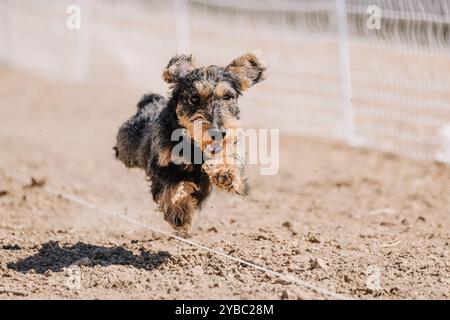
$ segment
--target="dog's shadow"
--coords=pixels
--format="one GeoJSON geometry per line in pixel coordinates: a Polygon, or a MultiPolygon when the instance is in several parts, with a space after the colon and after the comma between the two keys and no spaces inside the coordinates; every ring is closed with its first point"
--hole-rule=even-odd
{"type": "Polygon", "coordinates": [[[34,269],[38,273],[44,273],[47,271],[57,272],[74,265],[94,266],[97,265],[105,266],[112,265],[118,265],[131,266],[139,269],[152,270],[159,266],[170,258],[170,254],[165,251],[161,251],[154,253],[140,250],[140,254],[137,255],[121,246],[111,247],[106,247],[88,244],[80,242],[71,246],[62,246],[57,242],[52,241],[43,244],[38,253],[20,260],[7,264],[8,268],[20,272],[26,272],[34,269]]]}

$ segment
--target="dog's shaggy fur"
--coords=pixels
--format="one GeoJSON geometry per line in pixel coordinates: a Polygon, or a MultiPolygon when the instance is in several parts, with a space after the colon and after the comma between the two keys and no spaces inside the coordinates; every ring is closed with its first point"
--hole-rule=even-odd
{"type": "Polygon", "coordinates": [[[115,147],[116,157],[128,167],[134,167],[144,169],[151,183],[151,192],[166,220],[176,229],[184,232],[189,230],[195,209],[200,208],[212,190],[212,184],[224,190],[244,195],[248,193],[248,185],[242,177],[242,167],[228,162],[218,162],[214,159],[217,143],[235,142],[237,136],[228,133],[239,127],[239,118],[238,97],[248,88],[264,79],[266,68],[264,60],[256,53],[248,53],[232,61],[227,67],[210,66],[198,68],[192,56],[180,55],[172,58],[163,72],[163,79],[170,84],[171,92],[169,99],[157,94],[145,94],[137,105],[137,112],[121,126],[117,135],[117,143],[115,147]],[[172,132],[180,128],[186,133],[181,142],[187,144],[191,151],[191,156],[182,155],[183,161],[179,161],[172,155],[174,147],[181,141],[172,141],[172,132]],[[192,158],[199,156],[202,160],[197,164],[192,158]],[[196,126],[200,128],[201,135],[196,134],[196,126]]]}

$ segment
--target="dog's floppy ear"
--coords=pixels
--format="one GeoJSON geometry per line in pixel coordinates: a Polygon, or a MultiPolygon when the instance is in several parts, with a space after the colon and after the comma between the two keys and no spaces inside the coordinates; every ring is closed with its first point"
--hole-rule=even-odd
{"type": "Polygon", "coordinates": [[[267,64],[259,51],[253,51],[237,58],[230,63],[225,69],[238,77],[240,85],[240,89],[243,91],[247,89],[253,85],[265,79],[265,72],[267,68],[267,64]]]}
{"type": "Polygon", "coordinates": [[[167,82],[171,84],[177,82],[181,78],[191,71],[196,68],[196,63],[194,57],[191,55],[176,55],[171,59],[166,67],[163,72],[163,79],[167,82]]]}

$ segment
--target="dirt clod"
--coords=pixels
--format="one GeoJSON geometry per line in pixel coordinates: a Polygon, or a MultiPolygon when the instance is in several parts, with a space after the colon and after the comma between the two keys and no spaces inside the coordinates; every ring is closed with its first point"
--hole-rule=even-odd
{"type": "Polygon", "coordinates": [[[218,233],[218,231],[216,227],[212,227],[208,229],[207,228],[207,232],[211,232],[218,233]]]}
{"type": "Polygon", "coordinates": [[[40,178],[32,177],[30,183],[24,186],[24,188],[28,189],[29,188],[40,188],[46,185],[47,181],[46,182],[46,178],[40,178]]]}
{"type": "Polygon", "coordinates": [[[282,226],[289,229],[292,228],[292,224],[289,222],[287,221],[283,223],[282,226]]]}
{"type": "Polygon", "coordinates": [[[19,250],[23,249],[17,244],[7,244],[2,246],[2,248],[5,250],[19,250]]]}
{"type": "Polygon", "coordinates": [[[307,241],[308,241],[312,243],[320,243],[320,239],[315,235],[311,233],[308,233],[306,237],[307,241]]]}
{"type": "Polygon", "coordinates": [[[292,297],[292,293],[291,292],[287,290],[283,290],[281,294],[281,300],[286,300],[294,298],[292,297]]]}
{"type": "Polygon", "coordinates": [[[315,269],[319,269],[326,270],[327,268],[327,266],[325,262],[320,258],[314,257],[316,258],[310,258],[309,262],[310,268],[310,269],[314,270],[315,269]]]}

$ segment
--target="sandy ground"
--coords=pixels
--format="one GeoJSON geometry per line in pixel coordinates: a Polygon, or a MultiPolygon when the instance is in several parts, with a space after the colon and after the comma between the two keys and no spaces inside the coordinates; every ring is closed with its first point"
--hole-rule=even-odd
{"type": "MultiPolygon", "coordinates": [[[[123,84],[105,82],[87,85],[64,85],[43,80],[32,75],[1,68],[0,73],[0,299],[31,298],[101,298],[171,299],[196,298],[293,299],[330,298],[322,294],[156,232],[108,213],[116,212],[166,232],[171,232],[150,198],[143,173],[127,169],[113,158],[112,148],[117,127],[132,111],[141,93],[123,84]],[[102,208],[102,212],[69,201],[57,193],[75,195],[102,208]],[[75,264],[79,266],[82,286],[75,288],[66,285],[75,264]],[[56,194],[45,192],[50,187],[56,194]]],[[[248,168],[252,191],[247,200],[216,191],[195,221],[189,240],[352,298],[372,299],[433,298],[450,299],[450,167],[416,161],[317,139],[282,136],[280,155],[281,166],[277,176],[260,176],[257,166],[248,168]],[[375,277],[379,273],[379,288],[375,277]]]]}

